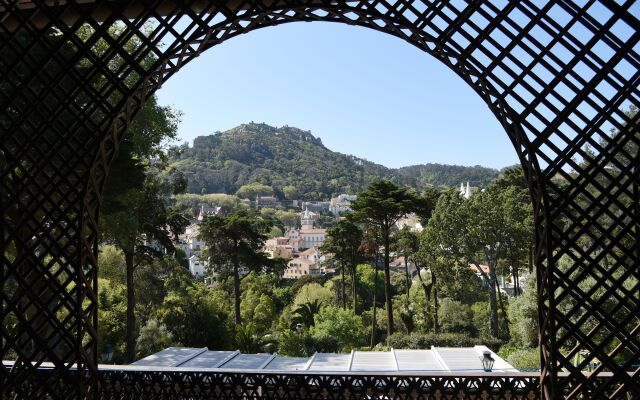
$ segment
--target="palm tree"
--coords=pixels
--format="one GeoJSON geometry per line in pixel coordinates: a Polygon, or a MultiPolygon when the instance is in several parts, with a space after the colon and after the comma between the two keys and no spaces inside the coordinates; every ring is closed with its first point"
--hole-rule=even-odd
{"type": "Polygon", "coordinates": [[[268,350],[273,347],[273,340],[270,335],[260,335],[254,324],[250,323],[240,324],[236,326],[235,341],[235,347],[243,353],[251,354],[249,353],[257,353],[268,350]]]}
{"type": "Polygon", "coordinates": [[[294,316],[292,319],[292,323],[297,325],[299,322],[303,326],[310,327],[315,325],[314,316],[322,309],[322,305],[317,298],[314,301],[301,304],[294,311],[294,316]]]}

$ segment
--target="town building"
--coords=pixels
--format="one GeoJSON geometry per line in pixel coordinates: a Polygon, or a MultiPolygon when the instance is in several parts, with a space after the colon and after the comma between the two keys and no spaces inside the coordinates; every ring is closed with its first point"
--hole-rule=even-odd
{"type": "Polygon", "coordinates": [[[324,243],[326,236],[326,229],[315,227],[315,221],[317,218],[317,214],[310,212],[307,208],[301,215],[301,229],[294,228],[290,228],[285,232],[285,236],[290,239],[290,244],[294,252],[295,252],[313,247],[319,248],[324,243]],[[293,239],[299,239],[294,245],[293,239]]]}
{"type": "MultiPolygon", "coordinates": [[[[503,292],[509,295],[514,295],[516,291],[522,292],[526,284],[527,276],[518,276],[518,285],[514,285],[513,276],[497,275],[496,277],[499,289],[503,292]]],[[[482,264],[477,265],[469,262],[468,266],[482,282],[483,287],[488,287],[489,284],[487,278],[489,275],[489,266],[482,264]]]]}
{"type": "Polygon", "coordinates": [[[289,238],[285,236],[286,237],[278,237],[269,239],[265,241],[264,251],[269,258],[282,258],[287,259],[292,258],[293,252],[294,251],[289,238]]]}
{"type": "Polygon", "coordinates": [[[217,206],[201,205],[201,206],[198,217],[197,216],[197,221],[201,222],[203,221],[205,217],[212,216],[219,216],[224,215],[224,211],[223,207],[217,206]]]}
{"type": "Polygon", "coordinates": [[[186,227],[184,233],[178,236],[179,242],[179,246],[185,253],[188,259],[193,255],[197,255],[199,256],[206,245],[204,241],[199,238],[200,228],[199,223],[195,223],[186,227]]]}
{"type": "Polygon", "coordinates": [[[294,258],[288,262],[287,267],[284,272],[283,277],[290,279],[297,279],[301,277],[306,275],[313,276],[321,276],[321,269],[318,263],[315,262],[315,261],[304,258],[294,258]]]}
{"type": "MultiPolygon", "coordinates": [[[[400,256],[390,260],[389,264],[390,270],[398,273],[405,274],[405,256],[400,256]]],[[[409,259],[406,266],[409,272],[410,277],[414,277],[417,273],[417,269],[414,260],[409,259]]]]}
{"type": "Polygon", "coordinates": [[[302,249],[306,249],[314,247],[320,247],[324,242],[326,238],[326,229],[318,228],[301,228],[299,231],[299,236],[301,240],[299,247],[302,249]]]}
{"type": "Polygon", "coordinates": [[[319,213],[323,211],[329,211],[330,203],[328,202],[309,202],[303,201],[305,202],[301,202],[301,208],[307,210],[311,212],[319,213]]]}
{"type": "Polygon", "coordinates": [[[199,278],[203,278],[205,274],[207,263],[206,261],[201,261],[202,252],[206,247],[206,243],[199,238],[200,228],[199,224],[201,220],[198,219],[198,222],[187,226],[184,233],[178,236],[179,241],[177,247],[181,248],[185,253],[186,257],[188,260],[188,268],[192,276],[199,278]]]}
{"type": "Polygon", "coordinates": [[[200,279],[204,278],[208,263],[206,260],[201,260],[200,257],[201,256],[193,255],[189,258],[189,271],[193,277],[200,279]]]}
{"type": "Polygon", "coordinates": [[[345,212],[350,210],[351,208],[350,206],[352,202],[356,200],[357,196],[353,195],[342,194],[334,198],[331,198],[329,207],[329,211],[336,216],[338,216],[345,212]]]}
{"type": "Polygon", "coordinates": [[[256,199],[256,206],[259,207],[271,208],[275,208],[279,206],[279,203],[276,197],[272,196],[257,196],[256,199]]]}
{"type": "Polygon", "coordinates": [[[395,224],[398,229],[403,229],[405,226],[408,227],[411,232],[417,232],[415,233],[423,232],[424,228],[421,223],[419,218],[416,214],[413,213],[406,215],[399,219],[395,224]]]}
{"type": "Polygon", "coordinates": [[[220,216],[224,215],[224,208],[219,206],[200,205],[198,216],[194,222],[186,227],[184,233],[178,236],[178,242],[175,246],[182,249],[185,253],[188,263],[188,269],[192,276],[198,279],[203,279],[206,273],[208,262],[201,259],[203,250],[207,247],[205,241],[199,238],[200,232],[200,225],[206,217],[216,216],[220,216]]]}

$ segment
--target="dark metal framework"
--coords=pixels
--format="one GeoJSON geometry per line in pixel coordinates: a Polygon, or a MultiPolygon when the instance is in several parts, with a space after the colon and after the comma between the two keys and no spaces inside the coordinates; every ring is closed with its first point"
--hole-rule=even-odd
{"type": "Polygon", "coordinates": [[[451,373],[440,373],[413,375],[406,373],[329,373],[293,372],[269,373],[250,371],[155,371],[109,370],[100,372],[105,384],[101,386],[101,398],[117,399],[123,396],[171,399],[189,398],[196,399],[226,398],[231,399],[350,399],[378,398],[411,399],[431,399],[460,398],[470,399],[497,398],[524,398],[533,400],[540,398],[539,374],[511,374],[507,373],[487,374],[479,373],[462,376],[451,373]],[[186,376],[188,383],[181,385],[181,392],[173,389],[174,382],[183,380],[186,376]]]}
{"type": "Polygon", "coordinates": [[[71,394],[90,397],[97,393],[97,310],[96,287],[97,221],[104,181],[121,138],[137,111],[162,83],[199,54],[225,40],[254,29],[297,21],[331,21],[366,27],[397,36],[449,66],[479,94],[504,127],[524,167],[531,191],[536,225],[535,261],[538,281],[542,370],[540,377],[542,398],[640,395],[640,195],[639,116],[633,107],[640,104],[640,2],[631,0],[476,1],[470,0],[233,0],[41,1],[15,0],[0,3],[0,295],[0,358],[18,358],[14,368],[0,368],[0,393],[24,397],[47,393],[54,398],[71,394]],[[56,366],[46,374],[38,374],[38,367],[47,360],[56,366]],[[584,365],[598,363],[594,374],[582,374],[584,365]],[[577,367],[573,365],[574,356],[584,350],[587,355],[577,367]],[[569,372],[561,380],[560,370],[569,372]]]}

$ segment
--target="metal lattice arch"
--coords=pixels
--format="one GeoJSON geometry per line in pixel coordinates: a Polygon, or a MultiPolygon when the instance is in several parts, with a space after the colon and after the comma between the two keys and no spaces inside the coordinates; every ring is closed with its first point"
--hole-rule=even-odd
{"type": "Polygon", "coordinates": [[[232,37],[264,27],[298,21],[330,21],[362,26],[397,36],[446,64],[477,92],[500,121],[515,148],[529,182],[535,214],[541,357],[541,396],[545,398],[639,396],[640,387],[640,132],[634,106],[640,105],[640,1],[421,1],[397,0],[183,1],[179,0],[101,1],[17,1],[0,3],[0,238],[1,358],[18,358],[14,366],[0,368],[1,397],[17,392],[19,398],[47,393],[53,397],[94,396],[97,392],[97,221],[103,188],[111,159],[136,112],[163,82],[204,51],[232,37]],[[571,362],[582,349],[590,355],[577,367],[571,362]],[[600,363],[593,374],[582,374],[583,367],[596,361],[600,363]],[[54,368],[43,374],[40,365],[52,361],[54,368]],[[596,283],[588,289],[582,284],[588,280],[596,283]]]}

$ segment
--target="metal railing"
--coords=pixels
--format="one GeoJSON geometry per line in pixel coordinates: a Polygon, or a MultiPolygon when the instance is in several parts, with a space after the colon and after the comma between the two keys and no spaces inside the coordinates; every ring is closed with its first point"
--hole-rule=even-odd
{"type": "MultiPolygon", "coordinates": [[[[99,365],[97,390],[99,399],[160,399],[164,400],[193,399],[407,399],[471,398],[486,399],[498,398],[502,399],[515,398],[540,399],[540,382],[539,373],[498,372],[410,372],[296,371],[233,370],[199,368],[165,367],[148,367],[113,365],[99,365]]],[[[38,368],[40,382],[54,376],[52,366],[47,363],[38,368]]],[[[23,393],[30,393],[37,396],[32,390],[42,385],[36,384],[31,387],[26,381],[24,386],[16,389],[23,393]]],[[[69,389],[57,382],[50,382],[49,387],[61,390],[69,389]]],[[[4,363],[5,371],[9,371],[10,363],[4,363]]]]}
{"type": "MultiPolygon", "coordinates": [[[[149,399],[172,400],[225,399],[446,399],[541,399],[540,372],[492,372],[462,371],[440,372],[414,371],[289,371],[246,370],[211,368],[156,367],[121,365],[99,365],[98,377],[88,377],[96,386],[90,391],[97,394],[99,399],[149,399]]],[[[2,389],[2,396],[22,398],[27,394],[34,399],[68,392],[74,380],[50,380],[56,376],[52,363],[44,363],[38,369],[33,381],[23,381],[23,385],[12,390],[2,389]],[[48,387],[50,391],[41,392],[43,386],[48,387]]],[[[607,394],[612,396],[615,392],[621,399],[634,398],[625,391],[617,392],[613,374],[605,372],[597,374],[596,381],[611,387],[607,394]]],[[[560,373],[557,379],[567,388],[563,393],[571,397],[572,390],[579,382],[572,379],[568,373],[560,373]]],[[[4,361],[4,372],[20,374],[20,370],[11,369],[13,363],[4,361]]],[[[588,396],[589,388],[580,388],[580,394],[588,396]]],[[[71,373],[78,371],[71,367],[71,373]]]]}

